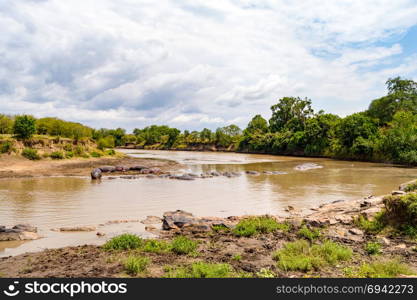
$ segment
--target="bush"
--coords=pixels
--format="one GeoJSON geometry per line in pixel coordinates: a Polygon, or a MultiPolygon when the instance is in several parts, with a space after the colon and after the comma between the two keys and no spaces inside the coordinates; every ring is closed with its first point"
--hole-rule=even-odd
{"type": "Polygon", "coordinates": [[[352,250],[336,243],[330,241],[326,241],[320,245],[310,245],[306,240],[298,240],[298,241],[286,243],[282,249],[275,252],[273,258],[278,261],[277,266],[284,271],[294,270],[305,271],[309,271],[313,269],[317,270],[326,265],[333,265],[339,261],[349,260],[352,255],[352,250]]]}
{"type": "Polygon", "coordinates": [[[143,240],[139,237],[135,235],[131,234],[122,234],[111,239],[104,244],[103,247],[106,250],[127,250],[136,249],[140,248],[143,244],[143,240]]]}
{"type": "Polygon", "coordinates": [[[128,274],[135,276],[140,273],[144,272],[149,264],[150,263],[150,259],[146,257],[130,256],[125,260],[123,264],[124,268],[128,274]]]}
{"type": "Polygon", "coordinates": [[[381,245],[377,242],[368,242],[365,246],[364,248],[367,253],[371,255],[379,254],[380,253],[381,245]]]}
{"type": "Polygon", "coordinates": [[[243,236],[247,237],[252,236],[256,234],[263,233],[267,233],[274,232],[278,230],[288,231],[290,229],[290,225],[285,223],[285,224],[278,223],[275,219],[267,216],[262,216],[260,217],[250,217],[242,220],[237,224],[233,230],[233,233],[237,236],[243,236]]]}
{"type": "Polygon", "coordinates": [[[413,273],[411,269],[407,265],[402,263],[398,260],[389,260],[389,261],[366,263],[362,264],[357,272],[354,272],[352,277],[373,278],[388,278],[397,277],[400,275],[412,275],[413,273]]]}
{"type": "Polygon", "coordinates": [[[167,268],[167,273],[166,277],[171,278],[229,278],[234,276],[233,268],[228,264],[216,264],[212,263],[196,262],[189,266],[174,268],[167,268]]]}
{"type": "Polygon", "coordinates": [[[74,147],[73,151],[75,156],[81,156],[82,158],[83,154],[84,156],[85,150],[82,146],[78,145],[79,146],[74,147]]]}
{"type": "Polygon", "coordinates": [[[411,183],[413,184],[408,184],[404,189],[405,192],[412,192],[417,190],[417,183],[411,183]]]}
{"type": "Polygon", "coordinates": [[[65,157],[68,158],[73,158],[74,157],[74,153],[71,151],[69,151],[65,153],[65,157]]]}
{"type": "Polygon", "coordinates": [[[390,196],[384,197],[383,202],[385,206],[386,210],[386,214],[388,222],[396,226],[407,226],[405,225],[417,226],[417,193],[410,193],[405,195],[399,196],[390,196]]]}
{"type": "Polygon", "coordinates": [[[305,225],[304,224],[298,232],[298,236],[301,237],[305,238],[311,241],[312,241],[320,237],[320,230],[316,228],[310,229],[305,225]]]}
{"type": "Polygon", "coordinates": [[[370,233],[374,234],[378,233],[383,229],[385,228],[386,224],[385,215],[385,211],[381,211],[380,213],[376,214],[373,220],[369,220],[365,218],[365,217],[361,215],[356,219],[354,221],[355,224],[360,228],[368,233],[370,233]]]}
{"type": "Polygon", "coordinates": [[[109,149],[105,151],[105,154],[111,156],[115,155],[116,153],[116,151],[112,149],[109,149]]]}
{"type": "Polygon", "coordinates": [[[113,136],[109,135],[109,136],[102,138],[99,139],[97,143],[97,148],[101,150],[104,150],[106,148],[114,148],[115,146],[115,140],[113,136]]]}
{"type": "Polygon", "coordinates": [[[35,135],[36,129],[36,119],[31,116],[27,115],[23,115],[21,116],[16,116],[14,124],[14,133],[18,138],[27,139],[31,138],[34,133],[35,135]]]}
{"type": "Polygon", "coordinates": [[[40,157],[36,149],[29,148],[25,148],[22,152],[22,156],[23,156],[28,159],[33,160],[39,160],[40,158],[40,157]]]}
{"type": "Polygon", "coordinates": [[[0,153],[10,153],[13,149],[13,143],[9,141],[4,141],[6,142],[1,143],[0,148],[0,153]]]}
{"type": "Polygon", "coordinates": [[[91,157],[98,158],[102,156],[102,154],[98,152],[94,151],[90,153],[91,157]]]}
{"type": "Polygon", "coordinates": [[[188,254],[194,252],[197,248],[198,243],[195,241],[189,239],[189,238],[182,236],[180,236],[176,238],[171,242],[171,251],[177,254],[188,254]]]}
{"type": "Polygon", "coordinates": [[[63,146],[63,150],[68,152],[73,151],[73,146],[70,144],[66,144],[63,146]]]}
{"type": "Polygon", "coordinates": [[[50,155],[51,158],[54,159],[62,159],[64,158],[64,154],[63,153],[59,151],[54,151],[56,152],[52,152],[50,155]]]}

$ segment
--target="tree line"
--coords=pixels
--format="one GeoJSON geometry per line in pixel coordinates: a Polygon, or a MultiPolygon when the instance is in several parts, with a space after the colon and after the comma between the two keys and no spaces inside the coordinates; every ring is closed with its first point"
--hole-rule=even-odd
{"type": "Polygon", "coordinates": [[[126,145],[142,148],[155,149],[192,149],[208,147],[219,150],[288,155],[321,156],[345,159],[380,161],[413,165],[417,165],[417,82],[397,77],[386,80],[388,94],[372,101],[367,110],[350,115],[343,118],[323,111],[314,112],[310,98],[284,97],[271,107],[272,115],[268,121],[260,115],[254,116],[244,130],[233,124],[213,131],[207,128],[200,131],[184,131],[164,125],[152,125],[141,129],[136,128],[129,135],[123,128],[111,129],[93,129],[78,123],[68,122],[54,118],[46,118],[36,119],[30,116],[11,116],[0,115],[0,134],[14,134],[21,138],[29,138],[33,133],[67,137],[76,139],[89,138],[97,141],[99,148],[109,148],[126,145]],[[24,133],[30,131],[29,135],[24,133]]]}

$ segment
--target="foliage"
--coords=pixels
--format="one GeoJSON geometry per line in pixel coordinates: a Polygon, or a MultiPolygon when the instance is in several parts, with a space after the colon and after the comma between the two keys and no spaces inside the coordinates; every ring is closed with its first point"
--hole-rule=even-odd
{"type": "Polygon", "coordinates": [[[372,255],[379,254],[381,251],[381,244],[377,242],[368,242],[367,244],[366,242],[364,249],[368,254],[372,255]]]}
{"type": "Polygon", "coordinates": [[[278,276],[275,273],[269,269],[265,268],[261,268],[263,269],[260,269],[260,271],[256,273],[256,277],[261,278],[274,278],[278,276]]]}
{"type": "Polygon", "coordinates": [[[110,135],[99,139],[98,138],[97,144],[97,148],[101,150],[103,150],[106,148],[114,148],[115,146],[115,140],[113,136],[110,135]]]}
{"type": "Polygon", "coordinates": [[[97,151],[93,151],[90,153],[91,157],[98,158],[102,156],[103,155],[99,152],[97,151]]]}
{"type": "Polygon", "coordinates": [[[383,202],[385,206],[386,212],[387,221],[392,225],[397,227],[410,226],[417,227],[417,193],[407,193],[409,194],[398,196],[388,196],[384,197],[383,202]]]}
{"type": "Polygon", "coordinates": [[[145,271],[150,262],[150,259],[146,257],[134,256],[130,256],[124,261],[123,266],[127,273],[134,276],[145,271]]]}
{"type": "Polygon", "coordinates": [[[286,129],[294,132],[304,130],[307,119],[313,115],[313,110],[311,106],[311,100],[306,98],[302,99],[298,97],[284,97],[279,100],[279,102],[271,107],[272,112],[272,116],[269,122],[271,131],[274,132],[282,131],[282,129],[286,129]]]}
{"type": "Polygon", "coordinates": [[[352,255],[352,250],[339,244],[330,241],[326,241],[322,244],[316,245],[311,245],[305,240],[298,240],[298,241],[286,243],[282,249],[275,252],[273,257],[277,262],[277,266],[284,271],[296,270],[303,271],[317,270],[324,266],[333,265],[340,261],[345,261],[350,259],[352,255]]]}
{"type": "Polygon", "coordinates": [[[59,136],[68,138],[72,138],[76,140],[80,140],[82,138],[88,138],[92,136],[92,129],[79,123],[65,121],[57,118],[45,117],[47,118],[39,118],[36,122],[37,133],[41,135],[59,136]]]}
{"type": "Polygon", "coordinates": [[[179,236],[174,239],[171,243],[171,251],[177,254],[189,254],[195,251],[197,248],[198,243],[184,236],[179,236]]]}
{"type": "Polygon", "coordinates": [[[152,239],[146,239],[144,243],[141,249],[141,250],[145,252],[160,253],[167,252],[169,249],[170,251],[170,244],[164,241],[160,241],[152,239]]]}
{"type": "Polygon", "coordinates": [[[374,234],[378,233],[383,229],[385,228],[386,224],[385,215],[385,211],[380,211],[382,212],[377,213],[372,220],[368,220],[368,219],[361,215],[357,218],[354,221],[357,226],[368,233],[370,233],[374,234]]]}
{"type": "Polygon", "coordinates": [[[10,141],[5,141],[0,144],[0,153],[10,153],[13,149],[13,143],[10,141]]]}
{"type": "Polygon", "coordinates": [[[308,239],[308,240],[312,241],[320,237],[320,230],[316,228],[309,229],[306,225],[303,225],[298,232],[298,236],[301,237],[308,239]]]}
{"type": "Polygon", "coordinates": [[[394,260],[380,261],[369,263],[363,263],[358,269],[350,268],[345,268],[345,274],[347,277],[366,278],[392,278],[397,277],[400,275],[412,275],[415,273],[407,265],[401,262],[397,259],[392,259],[394,260]]]}
{"type": "Polygon", "coordinates": [[[0,134],[12,134],[13,132],[14,121],[13,121],[12,117],[2,114],[0,114],[0,134]]]}
{"type": "Polygon", "coordinates": [[[228,264],[210,263],[200,262],[196,262],[188,266],[179,267],[175,268],[168,267],[166,270],[166,277],[171,278],[226,278],[235,277],[234,275],[233,268],[228,264]]]}
{"type": "Polygon", "coordinates": [[[247,237],[262,233],[268,233],[273,232],[278,230],[287,231],[290,229],[289,224],[283,223],[279,223],[273,218],[266,216],[259,217],[252,217],[246,218],[240,221],[233,229],[233,233],[237,236],[243,236],[247,237]]]}
{"type": "Polygon", "coordinates": [[[31,138],[34,133],[35,135],[36,129],[36,120],[32,116],[26,115],[20,115],[22,116],[17,116],[15,117],[13,133],[19,138],[23,139],[27,139],[31,138]]]}
{"type": "Polygon", "coordinates": [[[143,244],[143,240],[139,237],[135,235],[131,234],[122,234],[111,239],[104,244],[103,247],[106,250],[127,250],[136,249],[140,248],[143,244]]]}
{"type": "Polygon", "coordinates": [[[64,158],[64,154],[60,151],[54,151],[56,152],[52,152],[50,155],[51,158],[54,159],[62,159],[64,158]]]}
{"type": "Polygon", "coordinates": [[[22,152],[22,156],[23,156],[28,159],[33,160],[39,160],[40,158],[40,157],[36,149],[28,148],[24,148],[22,152]]]}

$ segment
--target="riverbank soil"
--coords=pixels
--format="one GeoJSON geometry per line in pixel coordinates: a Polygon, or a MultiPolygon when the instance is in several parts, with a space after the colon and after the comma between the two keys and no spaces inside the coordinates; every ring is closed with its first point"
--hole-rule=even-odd
{"type": "MultiPolygon", "coordinates": [[[[10,155],[0,155],[0,178],[14,178],[31,177],[54,176],[89,176],[92,169],[103,165],[122,166],[132,166],[141,165],[145,167],[157,167],[164,171],[172,170],[179,167],[179,164],[173,161],[165,160],[158,160],[134,158],[125,156],[106,157],[98,158],[78,158],[59,160],[45,160],[33,161],[22,157],[10,155]]],[[[123,172],[123,174],[129,174],[129,172],[123,172]]]]}
{"type": "MultiPolygon", "coordinates": [[[[382,196],[354,201],[338,201],[318,207],[313,213],[300,217],[295,210],[289,207],[292,216],[286,218],[270,216],[250,216],[219,218],[200,218],[184,211],[166,212],[162,219],[155,217],[149,217],[142,222],[149,225],[148,230],[158,234],[158,238],[154,240],[132,240],[132,236],[100,246],[87,245],[48,250],[0,259],[0,275],[4,277],[263,277],[414,277],[417,273],[417,244],[416,237],[407,236],[397,231],[377,226],[378,215],[385,208],[382,196]]],[[[393,195],[411,195],[415,198],[415,194],[396,191],[393,195]]]]}

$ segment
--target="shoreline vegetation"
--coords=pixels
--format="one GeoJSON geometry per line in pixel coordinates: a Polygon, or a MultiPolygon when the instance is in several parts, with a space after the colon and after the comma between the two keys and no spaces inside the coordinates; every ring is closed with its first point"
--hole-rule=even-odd
{"type": "Polygon", "coordinates": [[[91,158],[115,155],[113,148],[121,147],[135,149],[207,151],[227,151],[249,153],[334,158],[334,159],[379,162],[412,166],[417,166],[417,82],[397,77],[386,80],[388,94],[372,101],[367,110],[349,115],[343,118],[323,111],[314,112],[311,99],[296,97],[284,97],[271,107],[272,116],[268,121],[260,115],[255,115],[244,130],[233,124],[213,130],[205,128],[200,131],[181,130],[167,126],[152,125],[141,129],[135,128],[131,134],[122,128],[110,129],[94,129],[81,124],[48,117],[37,119],[28,115],[9,116],[0,114],[0,156],[20,155],[31,160],[38,160],[46,158],[54,160],[69,159],[74,157],[91,158]]]}
{"type": "Polygon", "coordinates": [[[296,209],[289,207],[290,217],[266,215],[221,218],[211,217],[196,217],[189,213],[180,210],[164,213],[162,218],[151,216],[141,222],[147,225],[147,229],[159,236],[152,239],[143,239],[136,235],[128,233],[105,239],[102,246],[86,245],[45,250],[38,252],[0,258],[0,275],[4,277],[141,277],[186,278],[216,278],[333,277],[360,277],[364,278],[397,277],[417,277],[417,214],[414,207],[417,202],[417,179],[400,186],[398,191],[393,191],[391,195],[346,201],[337,201],[322,205],[306,215],[299,215],[296,209]]]}

